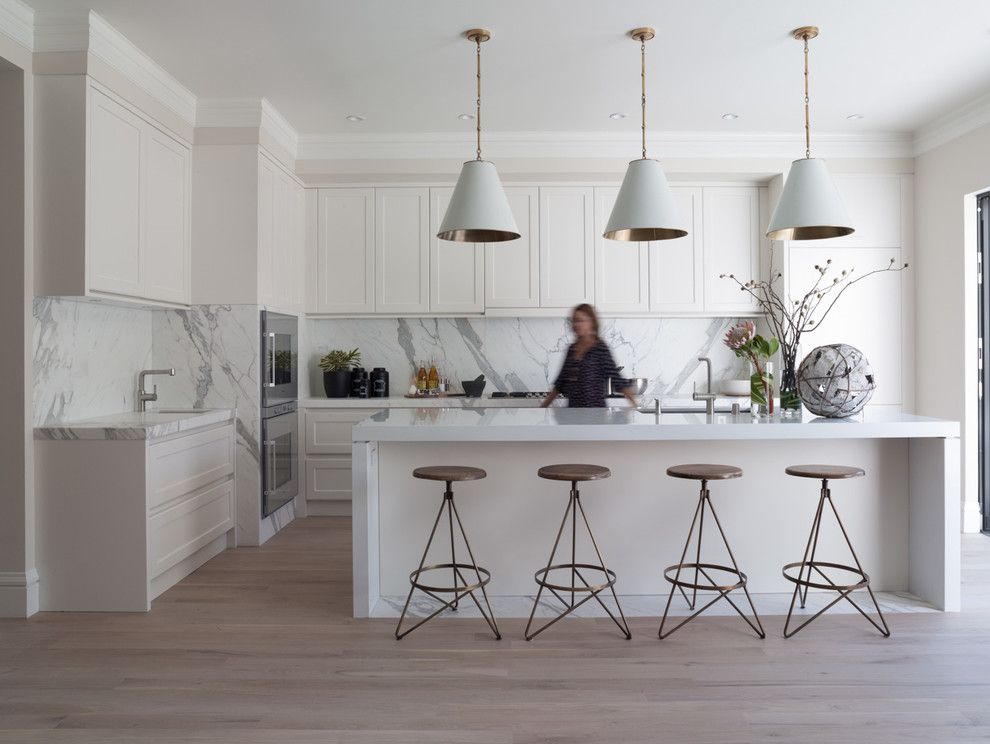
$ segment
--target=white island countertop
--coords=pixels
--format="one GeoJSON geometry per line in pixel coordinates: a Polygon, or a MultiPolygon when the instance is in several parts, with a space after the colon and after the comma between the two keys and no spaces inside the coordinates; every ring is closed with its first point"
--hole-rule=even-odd
{"type": "Polygon", "coordinates": [[[664,414],[642,413],[627,408],[480,409],[433,408],[429,409],[392,409],[380,411],[356,424],[351,433],[354,442],[442,442],[615,441],[836,439],[877,438],[950,438],[960,436],[957,422],[881,410],[872,410],[848,419],[830,419],[813,416],[807,412],[795,419],[754,420],[749,414],[664,414]]]}
{"type": "Polygon", "coordinates": [[[144,412],[125,412],[75,421],[62,422],[36,427],[34,431],[34,440],[156,440],[179,433],[215,425],[232,420],[235,415],[234,409],[164,409],[144,412]]]}

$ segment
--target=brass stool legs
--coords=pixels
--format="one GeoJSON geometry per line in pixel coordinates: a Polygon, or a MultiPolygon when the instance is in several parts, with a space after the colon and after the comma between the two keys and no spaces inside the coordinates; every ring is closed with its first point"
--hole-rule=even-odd
{"type": "Polygon", "coordinates": [[[699,500],[679,562],[665,569],[664,576],[671,586],[658,633],[659,639],[664,639],[697,617],[723,597],[761,639],[765,638],[765,632],[747,588],[747,577],[739,569],[720,522],[711,502],[706,480],[702,480],[699,500]],[[701,544],[706,510],[710,512],[732,563],[731,567],[701,562],[701,544]],[[693,613],[665,632],[664,630],[673,597],[678,589],[683,595],[693,613]],[[730,592],[739,588],[743,589],[753,616],[753,621],[728,596],[730,592]],[[717,592],[716,596],[699,609],[695,610],[698,589],[717,592]],[[697,525],[698,529],[696,559],[695,563],[684,563],[697,525]],[[710,575],[710,571],[727,573],[736,580],[726,584],[720,584],[710,575]],[[694,569],[694,582],[680,579],[681,572],[694,569]],[[692,589],[692,599],[688,600],[685,589],[692,589]],[[699,573],[709,583],[699,584],[699,573]]]}
{"type": "Polygon", "coordinates": [[[833,503],[827,479],[822,479],[821,492],[816,513],[803,557],[801,562],[788,564],[783,567],[783,576],[795,585],[784,629],[784,638],[790,638],[844,598],[885,637],[890,637],[890,631],[869,584],[869,578],[863,569],[844,526],[833,503]],[[817,561],[815,557],[826,502],[831,508],[855,563],[855,567],[831,562],[817,561]],[[795,603],[800,596],[800,607],[804,609],[809,588],[838,591],[838,596],[791,631],[790,626],[795,603]],[[850,596],[853,591],[862,588],[866,589],[877,613],[880,623],[867,614],[850,596]],[[823,567],[847,572],[858,578],[853,584],[837,584],[824,572],[823,567]],[[816,572],[822,579],[812,580],[812,572],[816,572]],[[787,573],[795,568],[799,568],[797,576],[787,573]]]}
{"type": "Polygon", "coordinates": [[[529,641],[554,624],[593,598],[599,603],[627,639],[632,637],[614,589],[617,574],[605,566],[605,562],[581,503],[576,481],[572,481],[568,504],[546,566],[536,572],[534,576],[539,588],[525,631],[525,639],[529,641]],[[565,606],[564,611],[531,633],[534,616],[545,588],[565,606]],[[576,563],[577,516],[579,512],[598,559],[598,564],[576,563]],[[571,530],[572,546],[570,563],[554,564],[554,559],[569,516],[571,517],[571,530]],[[553,584],[549,578],[550,571],[571,569],[571,585],[553,584]],[[618,619],[598,595],[607,588],[611,591],[619,614],[618,619]],[[581,570],[597,572],[603,575],[604,583],[590,584],[581,570]],[[559,593],[570,593],[570,603],[559,593]],[[575,601],[576,594],[586,594],[581,600],[575,601]]]}
{"type": "Polygon", "coordinates": [[[490,571],[478,566],[453,499],[451,481],[447,481],[443,499],[418,568],[410,574],[410,589],[395,631],[396,640],[401,639],[448,608],[456,610],[460,600],[467,596],[471,597],[498,641],[501,637],[485,589],[491,578],[490,571]],[[429,596],[441,602],[441,607],[402,632],[402,624],[414,592],[417,588],[429,596]],[[425,562],[445,510],[448,516],[451,553],[451,562],[424,566],[425,562]],[[448,569],[452,572],[453,586],[434,586],[421,582],[421,576],[427,572],[448,569]],[[454,537],[454,521],[462,535],[471,563],[458,563],[456,559],[454,537]],[[468,583],[461,570],[475,573],[476,582],[468,583]],[[473,593],[480,589],[487,612],[473,593]],[[453,594],[453,600],[446,601],[438,594],[453,594]]]}

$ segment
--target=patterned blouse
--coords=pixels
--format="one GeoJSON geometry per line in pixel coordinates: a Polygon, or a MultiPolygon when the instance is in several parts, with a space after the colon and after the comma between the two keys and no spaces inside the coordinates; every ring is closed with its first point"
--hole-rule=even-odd
{"type": "Polygon", "coordinates": [[[576,342],[569,347],[561,370],[553,384],[554,388],[567,398],[569,407],[605,407],[606,381],[611,378],[613,382],[613,389],[618,391],[624,389],[629,383],[621,377],[609,348],[603,341],[599,340],[595,345],[588,349],[579,360],[575,353],[576,342]]]}

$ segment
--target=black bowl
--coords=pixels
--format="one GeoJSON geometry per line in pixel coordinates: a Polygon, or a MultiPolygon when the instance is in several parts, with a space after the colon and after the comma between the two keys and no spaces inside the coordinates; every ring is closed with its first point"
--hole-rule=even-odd
{"type": "Polygon", "coordinates": [[[466,380],[461,382],[462,387],[467,397],[481,397],[481,396],[486,385],[486,380],[477,381],[473,380],[466,380]]]}

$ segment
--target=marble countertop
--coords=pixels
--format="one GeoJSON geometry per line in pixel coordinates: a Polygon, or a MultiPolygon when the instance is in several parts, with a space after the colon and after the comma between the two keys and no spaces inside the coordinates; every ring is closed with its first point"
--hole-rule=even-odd
{"type": "Polygon", "coordinates": [[[80,420],[35,427],[34,438],[40,440],[153,440],[179,433],[207,427],[232,420],[235,415],[235,409],[188,409],[166,408],[144,412],[125,412],[80,420]]]}
{"type": "MultiPolygon", "coordinates": [[[[331,398],[319,397],[300,399],[299,408],[364,408],[368,409],[439,408],[471,408],[475,409],[490,408],[539,408],[541,399],[492,398],[487,394],[479,398],[471,398],[462,396],[415,398],[407,398],[403,396],[394,396],[387,398],[331,398]]],[[[689,397],[672,397],[660,399],[662,408],[692,409],[703,412],[705,408],[705,401],[695,401],[689,397]]],[[[748,410],[750,399],[746,397],[717,397],[716,402],[716,411],[730,411],[733,403],[739,403],[742,410],[748,410]]],[[[610,398],[605,400],[607,408],[628,408],[630,403],[624,398],[610,398]]],[[[559,398],[552,404],[554,408],[567,408],[566,399],[559,398]]],[[[653,397],[643,395],[641,399],[643,405],[652,405],[653,397]]]]}
{"type": "Polygon", "coordinates": [[[356,424],[352,431],[353,441],[443,442],[484,441],[524,442],[529,441],[638,441],[693,440],[869,439],[882,438],[946,438],[959,436],[959,424],[955,422],[881,410],[871,410],[850,419],[830,419],[815,417],[806,412],[797,419],[754,420],[749,414],[664,414],[640,413],[629,408],[583,409],[560,408],[542,409],[521,408],[493,409],[420,408],[382,410],[356,424]]]}

